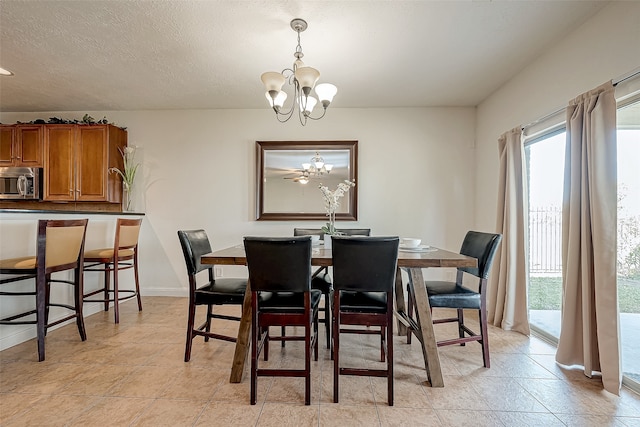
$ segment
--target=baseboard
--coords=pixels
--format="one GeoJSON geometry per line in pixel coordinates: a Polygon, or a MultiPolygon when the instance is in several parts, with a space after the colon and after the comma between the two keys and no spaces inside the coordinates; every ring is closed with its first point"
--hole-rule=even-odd
{"type": "Polygon", "coordinates": [[[188,297],[188,289],[182,288],[151,288],[145,287],[141,292],[142,297],[149,296],[177,297],[188,297]]]}

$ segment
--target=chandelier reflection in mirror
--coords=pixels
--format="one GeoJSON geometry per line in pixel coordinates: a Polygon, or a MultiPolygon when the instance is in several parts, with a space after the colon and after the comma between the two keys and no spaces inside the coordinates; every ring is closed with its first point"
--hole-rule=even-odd
{"type": "Polygon", "coordinates": [[[266,72],[262,74],[261,79],[267,91],[265,95],[270,105],[276,114],[276,118],[283,123],[289,120],[296,111],[302,126],[306,125],[308,119],[317,120],[323,118],[338,89],[332,84],[326,83],[315,85],[320,76],[320,71],[305,65],[301,59],[304,55],[300,43],[300,33],[306,30],[308,24],[302,19],[297,18],[292,20],[290,24],[292,29],[297,32],[297,46],[294,54],[295,60],[292,68],[286,68],[281,73],[275,72],[266,72]],[[287,98],[287,94],[282,88],[286,82],[293,87],[294,94],[293,101],[288,110],[283,107],[287,98]],[[323,109],[321,116],[313,117],[312,112],[318,101],[311,93],[314,88],[323,109]]]}
{"type": "Polygon", "coordinates": [[[300,175],[296,176],[293,181],[304,185],[308,183],[311,178],[321,177],[322,176],[330,173],[334,165],[326,163],[317,150],[315,154],[311,159],[309,163],[302,163],[302,170],[300,171],[300,175]]]}
{"type": "Polygon", "coordinates": [[[321,176],[330,173],[333,167],[332,164],[325,163],[324,159],[318,154],[320,153],[316,151],[315,156],[311,158],[310,163],[302,163],[303,172],[310,176],[321,176]]]}

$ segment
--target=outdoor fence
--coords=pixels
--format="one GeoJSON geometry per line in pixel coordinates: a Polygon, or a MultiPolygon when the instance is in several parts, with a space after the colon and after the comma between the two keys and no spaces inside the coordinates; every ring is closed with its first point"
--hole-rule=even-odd
{"type": "MultiPolygon", "coordinates": [[[[562,271],[562,212],[560,207],[547,206],[531,208],[529,212],[529,269],[531,275],[561,275],[562,271]]],[[[640,271],[640,222],[640,216],[626,216],[618,218],[617,230],[618,240],[618,274],[622,277],[636,277],[640,271]]]]}
{"type": "Polygon", "coordinates": [[[560,275],[562,271],[562,212],[560,207],[551,207],[538,207],[530,209],[529,214],[529,268],[531,274],[547,274],[556,273],[560,275]]]}

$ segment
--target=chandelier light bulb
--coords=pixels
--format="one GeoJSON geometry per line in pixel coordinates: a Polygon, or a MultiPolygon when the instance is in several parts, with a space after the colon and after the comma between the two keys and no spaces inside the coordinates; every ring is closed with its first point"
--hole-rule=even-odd
{"type": "Polygon", "coordinates": [[[312,67],[305,66],[298,68],[295,72],[295,77],[303,91],[308,87],[308,91],[304,93],[307,94],[314,87],[320,76],[320,72],[312,67]]]}
{"type": "Polygon", "coordinates": [[[315,91],[318,97],[324,108],[327,108],[332,101],[334,97],[337,93],[337,88],[333,84],[327,83],[318,84],[315,88],[315,91]]]}
{"type": "Polygon", "coordinates": [[[261,75],[261,79],[265,87],[268,92],[274,91],[279,92],[282,88],[285,82],[285,77],[281,73],[275,72],[266,72],[261,75]]]}
{"type": "Polygon", "coordinates": [[[299,102],[300,111],[306,116],[310,115],[312,113],[313,109],[317,103],[317,99],[315,97],[311,96],[307,96],[305,97],[304,95],[298,98],[299,102]]]}

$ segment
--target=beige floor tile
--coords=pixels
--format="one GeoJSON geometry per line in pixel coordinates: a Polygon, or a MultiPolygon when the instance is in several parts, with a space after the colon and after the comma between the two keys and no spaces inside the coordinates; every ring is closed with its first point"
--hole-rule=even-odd
{"type": "Polygon", "coordinates": [[[460,427],[493,427],[500,426],[501,422],[496,412],[488,411],[466,410],[456,409],[458,410],[435,410],[443,426],[460,427]]]}
{"type": "Polygon", "coordinates": [[[461,410],[488,411],[490,408],[481,394],[471,387],[467,379],[463,377],[445,377],[444,382],[445,386],[440,388],[424,387],[424,390],[431,404],[434,409],[461,410]]]}
{"type": "Polygon", "coordinates": [[[319,409],[318,404],[314,405],[275,403],[266,402],[263,407],[258,421],[257,426],[262,427],[289,427],[312,426],[317,426],[319,418],[319,409]]]}
{"type": "Polygon", "coordinates": [[[320,404],[320,417],[319,426],[324,427],[343,427],[347,426],[352,427],[360,426],[364,427],[379,426],[380,422],[376,407],[371,405],[363,406],[354,406],[341,403],[339,404],[320,404]]]}
{"type": "Polygon", "coordinates": [[[468,381],[479,393],[484,399],[491,410],[500,411],[513,411],[538,413],[539,412],[546,413],[550,412],[537,400],[519,383],[515,379],[509,378],[500,378],[486,377],[484,378],[469,378],[468,381]]]}
{"type": "MultiPolygon", "coordinates": [[[[304,404],[305,400],[305,379],[301,377],[274,377],[265,399],[267,403],[288,403],[293,404],[300,403],[304,404]]],[[[320,385],[321,377],[319,372],[311,374],[311,394],[310,398],[312,404],[318,404],[320,400],[320,385]]]]}
{"type": "Polygon", "coordinates": [[[604,426],[615,427],[623,427],[626,425],[622,420],[615,417],[604,415],[581,415],[559,414],[557,416],[563,424],[569,427],[600,427],[604,426]]]}
{"type": "Polygon", "coordinates": [[[0,425],[5,425],[12,417],[17,416],[29,410],[31,406],[36,404],[47,396],[36,394],[28,394],[6,393],[0,393],[0,425]]]}
{"type": "Polygon", "coordinates": [[[159,396],[164,399],[179,399],[208,402],[213,396],[221,385],[229,381],[229,373],[227,370],[211,369],[205,369],[192,366],[184,366],[159,396]]]}
{"type": "MultiPolygon", "coordinates": [[[[221,402],[234,402],[249,405],[250,399],[250,380],[248,375],[245,375],[242,383],[235,383],[235,384],[224,381],[216,390],[211,400],[221,402]]],[[[257,402],[262,403],[266,400],[267,393],[271,386],[273,378],[265,377],[267,378],[259,378],[257,384],[257,402]]]]}
{"type": "Polygon", "coordinates": [[[89,408],[73,419],[68,425],[68,427],[90,427],[88,426],[102,427],[106,425],[119,426],[128,425],[139,417],[148,407],[154,403],[155,399],[135,398],[107,397],[101,399],[94,405],[89,408]]]}
{"type": "MultiPolygon", "coordinates": [[[[415,376],[395,376],[394,381],[394,404],[396,407],[415,408],[427,408],[431,409],[431,405],[423,388],[415,376]]],[[[388,383],[386,378],[372,378],[372,383],[374,390],[375,400],[379,407],[388,403],[388,383]]]]}
{"type": "Polygon", "coordinates": [[[381,426],[388,427],[410,427],[414,426],[435,427],[442,425],[436,413],[433,409],[419,408],[412,408],[386,407],[382,405],[377,405],[381,426]]]}
{"type": "Polygon", "coordinates": [[[107,391],[116,384],[124,380],[135,371],[136,367],[130,366],[104,365],[89,365],[87,370],[76,376],[69,386],[62,391],[63,394],[104,396],[107,391]]]}
{"type": "Polygon", "coordinates": [[[499,420],[506,426],[531,427],[560,427],[564,426],[563,422],[554,415],[549,413],[512,412],[495,412],[499,420]]]}
{"type": "MultiPolygon", "coordinates": [[[[340,375],[338,387],[339,397],[339,402],[343,405],[368,405],[373,406],[376,402],[370,377],[340,375]]],[[[321,403],[329,403],[333,402],[333,392],[334,388],[333,377],[333,372],[329,373],[323,372],[322,377],[322,388],[321,403]]]]}
{"type": "Polygon", "coordinates": [[[195,425],[196,427],[213,426],[238,427],[255,426],[262,410],[262,404],[254,405],[249,405],[248,394],[246,401],[238,402],[225,402],[215,401],[208,404],[202,412],[195,425]]]}
{"type": "Polygon", "coordinates": [[[13,417],[2,425],[7,427],[20,426],[53,426],[64,425],[72,420],[86,409],[94,405],[101,398],[86,396],[49,395],[39,401],[19,417],[13,417]]]}
{"type": "Polygon", "coordinates": [[[116,397],[153,397],[160,396],[178,373],[172,372],[167,372],[163,367],[144,366],[140,366],[128,376],[108,390],[106,395],[116,397]]]}
{"type": "Polygon", "coordinates": [[[206,405],[205,401],[181,400],[157,399],[150,405],[146,409],[131,425],[137,427],[150,426],[148,427],[165,426],[169,427],[178,426],[192,426],[200,416],[206,405]]]}
{"type": "Polygon", "coordinates": [[[39,362],[33,362],[30,372],[18,373],[12,373],[2,376],[2,383],[4,387],[5,382],[14,385],[12,391],[22,393],[31,393],[48,394],[62,392],[76,378],[81,375],[90,368],[85,365],[62,363],[54,363],[47,361],[39,362]]]}

